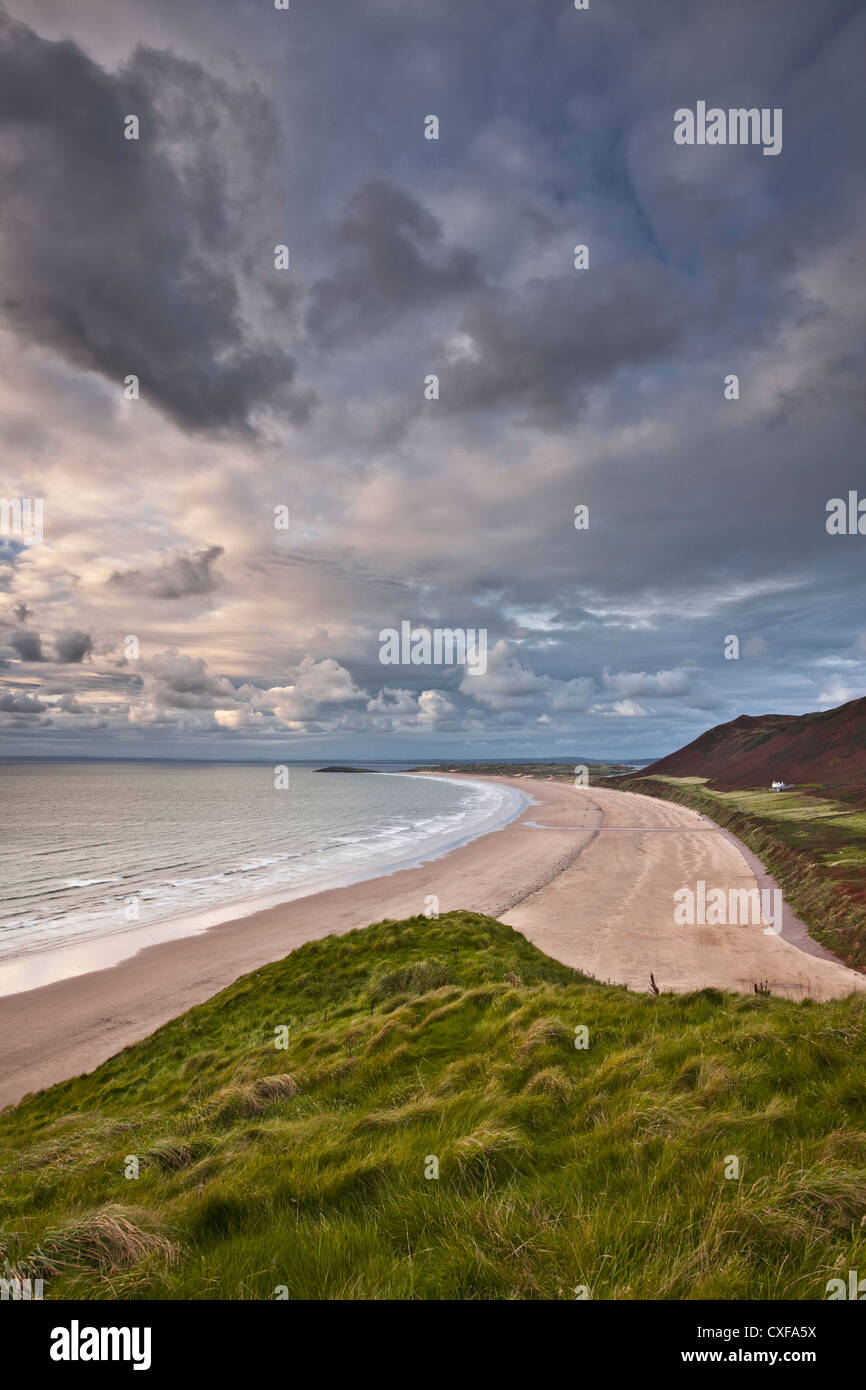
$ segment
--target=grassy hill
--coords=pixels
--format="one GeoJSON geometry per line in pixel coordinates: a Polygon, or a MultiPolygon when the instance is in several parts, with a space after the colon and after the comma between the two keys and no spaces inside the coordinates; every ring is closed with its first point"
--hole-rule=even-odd
{"type": "Polygon", "coordinates": [[[581,1285],[596,1299],[824,1298],[827,1279],[866,1264],[866,998],[816,1005],[716,992],[641,997],[584,978],[544,956],[515,931],[480,914],[452,913],[437,921],[388,922],[308,945],[252,974],[88,1075],[43,1093],[0,1115],[0,1258],[20,1274],[44,1277],[46,1298],[268,1299],[282,1285],[292,1299],[572,1299],[581,1285]],[[288,1027],[288,1048],[275,1048],[275,1028],[288,1027]],[[740,1178],[725,1178],[731,1155],[739,1158],[740,1178]],[[588,1048],[573,1046],[579,1027],[588,1029],[588,1048]],[[440,1176],[424,1177],[436,1157],[440,1176]],[[126,1178],[134,1156],[141,1175],[126,1178]]]}
{"type": "Polygon", "coordinates": [[[710,729],[690,744],[644,769],[649,776],[703,777],[717,790],[768,788],[773,780],[822,786],[866,808],[866,697],[826,711],[795,716],[774,715],[744,716],[710,729]]]}

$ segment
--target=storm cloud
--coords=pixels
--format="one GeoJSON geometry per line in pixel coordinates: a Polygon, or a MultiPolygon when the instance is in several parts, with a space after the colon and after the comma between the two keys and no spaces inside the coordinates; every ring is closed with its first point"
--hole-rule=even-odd
{"type": "Polygon", "coordinates": [[[218,756],[390,757],[659,755],[736,715],[818,709],[866,692],[866,623],[862,616],[863,538],[826,532],[827,500],[861,489],[866,294],[861,235],[866,209],[858,158],[866,11],[849,0],[731,0],[725,7],[636,0],[579,11],[561,0],[481,5],[342,0],[282,12],[243,0],[100,0],[61,9],[51,0],[8,0],[0,29],[0,407],[5,498],[45,498],[44,540],[0,538],[4,689],[33,703],[0,719],[15,750],[218,756]],[[752,147],[677,147],[673,112],[696,101],[784,109],[784,150],[771,160],[752,147]],[[488,631],[488,671],[382,666],[377,634],[402,622],[488,631]],[[141,402],[122,399],[127,374],[140,377],[141,402]],[[140,116],[140,140],[122,138],[127,114],[140,116]],[[274,269],[275,246],[290,247],[290,269],[274,269]],[[424,139],[427,114],[439,115],[440,139],[424,139]]]}
{"type": "Polygon", "coordinates": [[[307,320],[312,335],[323,343],[349,345],[359,336],[381,333],[393,320],[414,310],[469,291],[482,284],[477,259],[472,250],[445,244],[442,226],[431,212],[405,190],[385,179],[373,179],[364,184],[350,200],[333,237],[339,269],[312,285],[307,320]]]}
{"type": "Polygon", "coordinates": [[[228,124],[242,124],[253,145],[274,120],[264,96],[237,91],[170,53],[137,48],[121,71],[109,73],[71,41],[47,41],[0,10],[0,154],[4,177],[0,233],[4,315],[21,339],[51,349],[71,363],[100,373],[120,391],[127,374],[138,376],[142,396],[188,430],[247,429],[258,406],[278,405],[297,421],[307,418],[310,396],[292,390],[296,363],[282,347],[258,341],[242,320],[238,265],[212,251],[225,238],[229,192],[214,136],[228,124]],[[139,118],[139,139],[125,139],[125,118],[131,113],[139,118]],[[177,151],[180,140],[192,143],[184,160],[177,151]]]}
{"type": "Polygon", "coordinates": [[[86,656],[91,654],[93,647],[92,637],[86,632],[78,630],[72,630],[57,634],[54,641],[55,654],[57,661],[63,664],[76,664],[82,662],[86,656]]]}
{"type": "Polygon", "coordinates": [[[561,277],[534,281],[509,294],[491,290],[474,298],[461,321],[464,348],[447,382],[457,409],[524,408],[541,422],[562,423],[573,417],[594,385],[613,375],[619,367],[635,366],[669,356],[681,335],[683,306],[672,278],[655,270],[649,274],[627,268],[600,272],[589,279],[561,277]]]}
{"type": "Polygon", "coordinates": [[[8,645],[12,647],[22,662],[40,662],[45,660],[40,634],[32,630],[23,628],[11,633],[8,637],[8,645]]]}

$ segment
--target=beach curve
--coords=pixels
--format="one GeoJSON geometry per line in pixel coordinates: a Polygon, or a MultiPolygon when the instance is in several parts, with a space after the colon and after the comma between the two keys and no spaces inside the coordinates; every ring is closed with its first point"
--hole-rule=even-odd
{"type": "Polygon", "coordinates": [[[700,879],[725,889],[758,887],[756,876],[733,838],[689,808],[605,787],[580,788],[567,782],[495,777],[533,798],[518,818],[432,861],[274,906],[216,926],[203,933],[154,945],[111,967],[0,998],[0,1106],[91,1069],[245,975],[313,939],[346,932],[386,918],[419,916],[435,897],[440,913],[458,909],[487,913],[515,927],[548,954],[595,977],[645,992],[651,971],[661,990],[686,991],[710,986],[746,993],[765,980],[773,993],[822,999],[866,990],[866,977],[848,969],[820,948],[807,954],[789,939],[791,914],[781,936],[765,935],[759,926],[676,926],[673,915],[673,892],[700,879]]]}

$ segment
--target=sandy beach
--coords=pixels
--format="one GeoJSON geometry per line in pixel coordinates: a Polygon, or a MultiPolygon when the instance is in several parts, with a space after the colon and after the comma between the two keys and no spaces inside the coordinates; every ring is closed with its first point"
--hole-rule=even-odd
{"type": "Polygon", "coordinates": [[[700,880],[724,890],[773,886],[756,862],[732,837],[685,807],[607,788],[575,788],[569,783],[502,778],[532,797],[532,804],[513,822],[429,863],[345,887],[331,889],[216,926],[201,934],[154,945],[110,968],[0,998],[0,1105],[87,1071],[252,970],[281,957],[305,941],[423,912],[428,895],[437,896],[440,913],[459,908],[488,913],[519,929],[544,952],[599,979],[647,991],[651,971],[661,990],[686,991],[707,986],[750,993],[755,983],[767,981],[774,994],[824,999],[866,990],[866,977],[844,967],[809,937],[788,910],[779,936],[765,935],[760,926],[675,925],[673,893],[700,880]]]}

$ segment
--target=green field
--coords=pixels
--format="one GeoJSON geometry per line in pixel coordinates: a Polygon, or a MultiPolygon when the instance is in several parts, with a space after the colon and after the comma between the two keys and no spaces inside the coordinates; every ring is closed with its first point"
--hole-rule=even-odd
{"type": "Polygon", "coordinates": [[[641,996],[587,980],[543,955],[512,929],[483,916],[454,912],[437,921],[388,922],[308,945],[247,977],[88,1075],[45,1092],[0,1115],[0,1224],[6,1270],[45,1279],[45,1298],[271,1299],[282,1287],[292,1299],[573,1299],[582,1287],[595,1299],[824,1298],[827,1279],[866,1265],[866,998],[821,1004],[719,993],[641,996]],[[274,1046],[278,1026],[288,1027],[288,1048],[274,1046]],[[588,1029],[588,1048],[573,1045],[580,1027],[588,1029]],[[725,1177],[735,1155],[740,1177],[725,1177]],[[127,1179],[133,1156],[141,1175],[127,1179]]]}
{"type": "Polygon", "coordinates": [[[616,779],[615,787],[667,799],[692,807],[728,829],[759,856],[813,936],[851,967],[866,970],[866,811],[856,803],[831,797],[819,787],[800,787],[791,792],[775,793],[765,790],[718,791],[707,786],[706,779],[698,777],[676,778],[656,774],[651,777],[636,775],[616,779]]]}
{"type": "Polygon", "coordinates": [[[586,762],[581,764],[577,762],[504,762],[473,762],[439,763],[411,768],[412,772],[431,771],[468,775],[482,775],[506,777],[530,777],[551,780],[573,782],[575,778],[575,766],[585,766],[591,783],[595,779],[621,775],[634,771],[633,765],[622,763],[586,762]]]}

